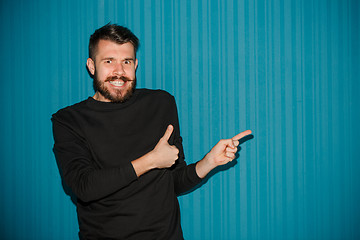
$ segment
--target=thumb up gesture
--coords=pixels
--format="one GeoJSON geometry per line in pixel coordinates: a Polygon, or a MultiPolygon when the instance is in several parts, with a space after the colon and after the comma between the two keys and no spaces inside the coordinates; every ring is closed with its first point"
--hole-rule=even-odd
{"type": "Polygon", "coordinates": [[[178,158],[179,150],[174,146],[169,144],[168,141],[174,129],[173,125],[169,125],[166,130],[164,135],[163,136],[159,141],[155,147],[152,152],[153,154],[153,160],[154,168],[168,168],[172,166],[178,158]]]}

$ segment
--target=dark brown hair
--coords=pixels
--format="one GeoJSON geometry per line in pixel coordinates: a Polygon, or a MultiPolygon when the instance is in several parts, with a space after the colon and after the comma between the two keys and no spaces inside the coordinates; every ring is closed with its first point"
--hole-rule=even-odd
{"type": "Polygon", "coordinates": [[[98,29],[91,35],[89,43],[89,57],[95,61],[95,57],[97,49],[97,46],[100,40],[109,40],[119,44],[124,44],[130,42],[134,47],[135,53],[137,52],[139,45],[139,40],[128,28],[114,24],[108,24],[98,29]]]}

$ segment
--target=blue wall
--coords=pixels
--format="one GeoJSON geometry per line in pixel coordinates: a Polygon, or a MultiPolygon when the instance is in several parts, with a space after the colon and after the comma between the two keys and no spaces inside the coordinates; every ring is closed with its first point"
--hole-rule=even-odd
{"type": "Polygon", "coordinates": [[[74,206],[63,190],[52,150],[51,115],[60,108],[77,102],[93,94],[91,81],[85,67],[88,39],[95,29],[109,22],[126,25],[139,36],[142,44],[138,53],[139,63],[138,78],[140,87],[165,89],[176,97],[187,159],[189,163],[197,161],[221,138],[228,138],[245,129],[252,129],[255,137],[243,144],[237,164],[217,172],[200,188],[180,198],[184,236],[188,239],[360,239],[360,125],[360,54],[360,5],[358,0],[315,0],[311,1],[269,0],[240,1],[232,0],[180,0],[146,0],[102,1],[88,0],[20,1],[3,0],[0,4],[1,60],[0,177],[1,185],[0,210],[1,220],[0,225],[1,239],[74,239],[77,234],[77,220],[74,206]]]}

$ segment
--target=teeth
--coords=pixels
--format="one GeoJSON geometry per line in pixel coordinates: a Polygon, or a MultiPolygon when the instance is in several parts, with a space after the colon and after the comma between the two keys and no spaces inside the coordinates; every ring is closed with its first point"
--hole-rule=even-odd
{"type": "Polygon", "coordinates": [[[111,84],[115,86],[119,86],[120,87],[124,85],[124,81],[110,81],[111,84]]]}

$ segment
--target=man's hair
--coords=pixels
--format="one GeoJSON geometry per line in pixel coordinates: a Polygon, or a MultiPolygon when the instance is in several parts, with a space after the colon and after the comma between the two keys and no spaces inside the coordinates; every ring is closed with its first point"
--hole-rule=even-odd
{"type": "Polygon", "coordinates": [[[91,35],[89,43],[89,57],[95,61],[95,57],[97,49],[98,44],[100,40],[109,40],[119,44],[124,44],[130,42],[134,47],[135,53],[137,52],[139,45],[139,40],[128,28],[114,24],[108,24],[98,29],[91,35]]]}

